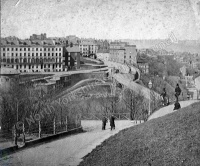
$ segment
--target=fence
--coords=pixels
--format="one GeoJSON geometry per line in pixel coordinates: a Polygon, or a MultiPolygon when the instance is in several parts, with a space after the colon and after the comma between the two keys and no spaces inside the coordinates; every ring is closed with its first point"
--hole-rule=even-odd
{"type": "Polygon", "coordinates": [[[27,141],[49,136],[64,132],[70,131],[77,128],[81,127],[81,120],[80,116],[77,115],[75,119],[71,119],[67,116],[61,121],[56,120],[55,118],[51,120],[45,121],[37,121],[34,123],[28,124],[27,122],[18,124],[13,127],[13,131],[11,136],[10,134],[9,137],[15,144],[21,143],[25,143],[27,141]]]}
{"type": "Polygon", "coordinates": [[[109,119],[111,116],[112,115],[114,116],[116,120],[130,120],[130,113],[106,113],[108,114],[94,113],[96,114],[92,114],[82,115],[81,118],[83,120],[102,120],[103,117],[105,117],[109,119]]]}

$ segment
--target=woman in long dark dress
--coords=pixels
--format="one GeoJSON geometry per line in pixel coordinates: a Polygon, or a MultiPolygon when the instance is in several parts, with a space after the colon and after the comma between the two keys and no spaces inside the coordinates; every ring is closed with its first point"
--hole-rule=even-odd
{"type": "Polygon", "coordinates": [[[115,117],[112,115],[110,119],[110,122],[111,130],[114,129],[115,129],[115,124],[114,120],[115,122],[115,117]]]}

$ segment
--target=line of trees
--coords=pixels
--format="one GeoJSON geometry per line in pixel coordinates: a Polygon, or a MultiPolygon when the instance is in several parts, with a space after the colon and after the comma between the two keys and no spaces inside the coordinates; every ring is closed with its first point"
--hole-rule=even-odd
{"type": "Polygon", "coordinates": [[[42,89],[36,91],[36,90],[29,87],[23,86],[24,87],[15,85],[11,87],[10,92],[1,92],[0,95],[1,102],[0,105],[0,121],[1,131],[3,135],[8,138],[13,138],[13,133],[14,128],[18,136],[24,130],[30,133],[38,132],[38,126],[40,123],[42,131],[48,133],[53,126],[53,122],[55,121],[62,125],[62,124],[66,123],[66,117],[68,120],[68,122],[75,125],[75,113],[73,109],[69,107],[70,103],[64,104],[65,103],[52,102],[51,98],[52,98],[54,94],[53,90],[50,94],[46,94],[42,89]],[[24,125],[22,129],[22,124],[24,125]]]}

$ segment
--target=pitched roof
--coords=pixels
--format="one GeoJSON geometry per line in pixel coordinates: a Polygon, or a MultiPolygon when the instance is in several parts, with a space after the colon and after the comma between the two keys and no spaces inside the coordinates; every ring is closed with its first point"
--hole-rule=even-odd
{"type": "Polygon", "coordinates": [[[71,47],[66,47],[67,52],[80,52],[80,48],[78,46],[75,46],[71,47]]]}

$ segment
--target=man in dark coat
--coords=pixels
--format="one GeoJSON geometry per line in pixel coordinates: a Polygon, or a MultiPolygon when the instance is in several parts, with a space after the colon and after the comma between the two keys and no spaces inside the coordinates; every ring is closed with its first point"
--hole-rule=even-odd
{"type": "Polygon", "coordinates": [[[110,119],[110,122],[111,130],[114,129],[115,129],[115,121],[114,123],[115,117],[112,115],[110,119]]]}
{"type": "Polygon", "coordinates": [[[181,93],[181,88],[180,90],[179,84],[177,84],[175,90],[175,95],[177,102],[178,100],[178,98],[181,93]]]}
{"type": "Polygon", "coordinates": [[[102,130],[105,130],[106,127],[107,119],[108,118],[104,117],[102,119],[102,130]]]}

